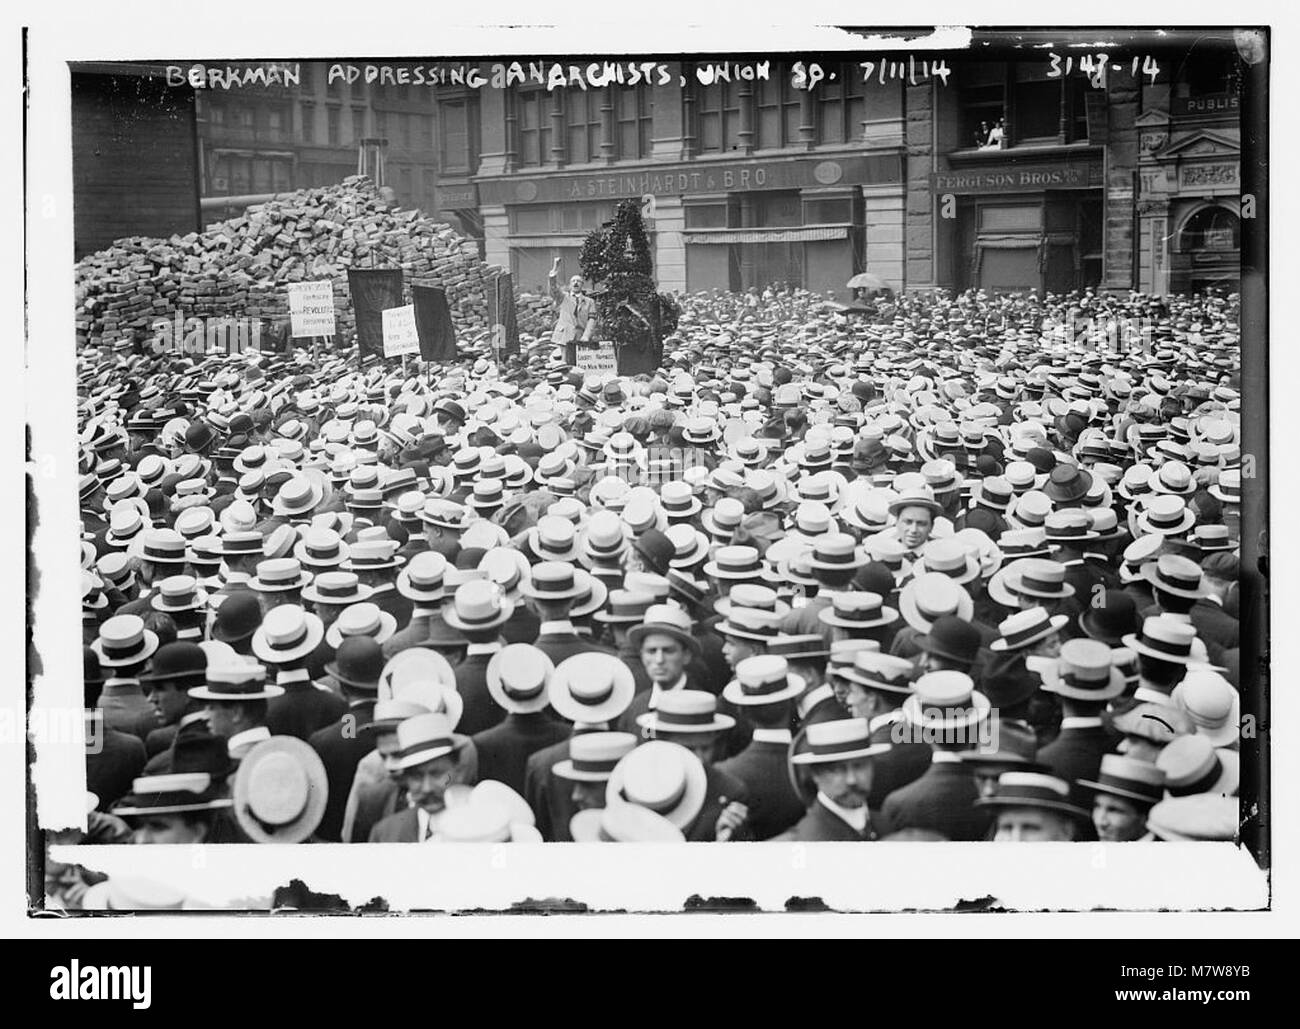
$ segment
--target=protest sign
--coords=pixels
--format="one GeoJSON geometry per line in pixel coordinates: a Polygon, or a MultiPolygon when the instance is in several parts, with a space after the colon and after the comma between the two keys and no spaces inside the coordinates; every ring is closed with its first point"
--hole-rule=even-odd
{"type": "Polygon", "coordinates": [[[414,305],[407,305],[400,307],[385,309],[382,313],[383,349],[385,358],[395,357],[419,352],[419,341],[416,323],[414,305]]]}
{"type": "Polygon", "coordinates": [[[614,342],[604,341],[593,347],[587,347],[579,344],[577,348],[577,367],[586,375],[597,375],[612,374],[616,372],[616,358],[614,342]]]}
{"type": "Polygon", "coordinates": [[[288,297],[292,337],[333,336],[336,332],[333,286],[330,280],[290,283],[288,297]]]}

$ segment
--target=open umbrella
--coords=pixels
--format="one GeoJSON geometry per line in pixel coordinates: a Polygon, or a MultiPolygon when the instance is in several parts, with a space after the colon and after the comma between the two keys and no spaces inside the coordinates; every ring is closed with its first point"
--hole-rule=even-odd
{"type": "Polygon", "coordinates": [[[863,272],[852,277],[846,284],[846,288],[884,291],[890,287],[881,277],[872,273],[863,272]]]}

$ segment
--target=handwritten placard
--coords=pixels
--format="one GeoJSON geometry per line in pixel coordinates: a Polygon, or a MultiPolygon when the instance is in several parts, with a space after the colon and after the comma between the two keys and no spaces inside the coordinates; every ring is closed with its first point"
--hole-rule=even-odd
{"type": "Polygon", "coordinates": [[[333,286],[331,280],[290,283],[288,287],[288,296],[292,337],[333,336],[336,331],[333,286]]]}
{"type": "Polygon", "coordinates": [[[386,309],[382,312],[383,348],[385,357],[395,357],[419,352],[419,342],[415,317],[414,304],[401,307],[386,309]]]}
{"type": "Polygon", "coordinates": [[[577,349],[577,367],[586,375],[595,375],[600,376],[616,373],[616,357],[614,343],[606,340],[593,347],[584,347],[579,345],[577,349]]]}

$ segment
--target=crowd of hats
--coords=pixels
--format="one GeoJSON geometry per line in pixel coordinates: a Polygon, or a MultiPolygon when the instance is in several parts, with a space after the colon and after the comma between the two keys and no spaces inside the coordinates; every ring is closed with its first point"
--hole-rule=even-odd
{"type": "MultiPolygon", "coordinates": [[[[307,280],[332,280],[338,330],[346,339],[356,329],[347,278],[348,267],[390,267],[406,269],[412,281],[444,287],[456,329],[465,335],[487,332],[486,292],[495,272],[479,258],[477,245],[447,225],[413,210],[390,210],[368,177],[352,176],[337,185],[293,192],[247,208],[243,215],[185,235],[162,238],[128,237],[83,258],[76,264],[77,336],[79,344],[107,344],[136,332],[152,339],[154,321],[195,318],[261,318],[266,328],[288,318],[287,283],[307,280]]],[[[540,332],[550,304],[547,297],[521,295],[516,309],[520,330],[540,332]]]]}
{"type": "MultiPolygon", "coordinates": [[[[460,667],[437,654],[498,633],[512,642],[495,656],[486,683],[500,716],[537,714],[582,726],[614,724],[646,682],[636,652],[649,635],[677,640],[702,670],[711,644],[754,655],[704,687],[666,692],[634,724],[646,736],[712,733],[745,742],[754,705],[807,701],[826,685],[838,717],[793,726],[790,772],[886,753],[846,701],[854,688],[896,696],[904,721],[948,733],[1012,714],[1029,722],[1036,750],[1054,740],[1072,703],[1105,718],[1112,755],[1082,786],[1029,759],[985,805],[1078,806],[1080,788],[1151,801],[1151,830],[1170,839],[1215,834],[1201,797],[1234,794],[1239,662],[1235,635],[1242,476],[1237,305],[1217,298],[923,296],[879,304],[876,318],[850,322],[804,291],[771,291],[756,304],[722,294],[689,296],[658,373],[630,378],[585,376],[544,345],[503,366],[473,358],[426,377],[333,356],[243,354],[184,361],[111,343],[102,319],[78,359],[83,636],[102,674],[148,666],[164,634],[205,647],[209,662],[192,698],[278,698],[277,667],[325,655],[332,690],[370,690],[397,733],[398,766],[457,748],[460,667]],[[529,614],[561,605],[593,651],[552,664],[530,638],[513,635],[529,614]],[[1156,325],[1143,347],[1119,347],[1075,329],[1139,313],[1156,325]],[[1142,704],[1167,711],[1168,740],[1132,720],[1142,704]],[[422,654],[383,656],[395,637],[422,654]],[[409,640],[419,617],[429,634],[409,640]],[[1199,619],[1214,606],[1214,632],[1199,619]]],[[[574,839],[678,839],[700,809],[703,767],[678,743],[576,736],[559,776],[608,778],[610,805],[575,822],[574,839]]],[[[244,755],[232,799],[252,839],[307,838],[325,805],[323,776],[302,740],[244,755]]],[[[485,782],[449,797],[445,839],[530,840],[534,812],[485,782]]],[[[161,783],[138,779],[122,811],[217,801],[211,771],[161,783]]],[[[102,305],[113,269],[88,260],[83,297],[102,305]]],[[[269,206],[244,216],[249,225],[288,216],[269,206]]]]}

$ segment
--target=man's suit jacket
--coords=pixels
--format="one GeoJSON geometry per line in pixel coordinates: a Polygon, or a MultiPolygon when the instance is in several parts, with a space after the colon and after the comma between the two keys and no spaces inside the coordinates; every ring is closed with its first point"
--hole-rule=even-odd
{"type": "Polygon", "coordinates": [[[1096,781],[1102,757],[1114,750],[1115,741],[1101,725],[1083,728],[1066,728],[1051,742],[1038,751],[1036,760],[1040,763],[1047,765],[1059,776],[1071,784],[1072,789],[1076,789],[1074,784],[1081,779],[1096,781]]]}
{"type": "Polygon", "coordinates": [[[414,843],[421,842],[418,837],[419,831],[418,816],[415,808],[407,808],[386,817],[373,826],[369,834],[368,843],[414,843]]]}
{"type": "Polygon", "coordinates": [[[87,790],[99,798],[98,810],[107,811],[112,804],[131,791],[133,780],[141,775],[146,762],[144,742],[136,735],[100,726],[98,730],[98,752],[91,753],[91,740],[87,740],[86,767],[87,790]]]}
{"type": "Polygon", "coordinates": [[[569,657],[585,653],[602,653],[614,656],[615,652],[610,648],[594,643],[590,639],[571,632],[537,635],[533,645],[543,652],[556,666],[569,657]]]}
{"type": "Polygon", "coordinates": [[[205,737],[211,735],[207,720],[200,718],[178,728],[175,724],[152,732],[146,744],[146,751],[149,752],[150,742],[160,734],[169,734],[170,738],[166,747],[148,758],[142,774],[147,776],[171,774],[175,743],[177,739],[189,739],[195,737],[205,737]]]}
{"type": "Polygon", "coordinates": [[[493,654],[468,654],[454,669],[457,691],[464,704],[463,712],[457,728],[458,732],[472,736],[499,723],[504,719],[506,712],[495,702],[487,688],[486,671],[493,654]]]}
{"type": "Polygon", "coordinates": [[[522,795],[526,788],[526,770],[529,757],[537,751],[568,739],[572,728],[543,711],[530,714],[509,713],[499,724],[475,734],[473,739],[478,751],[478,780],[489,779],[503,782],[522,795]]]}
{"type": "Polygon", "coordinates": [[[323,841],[338,842],[341,838],[341,830],[348,795],[359,761],[374,748],[374,734],[357,731],[372,720],[374,705],[373,701],[362,701],[349,706],[348,711],[338,720],[310,735],[308,743],[318,754],[325,768],[328,784],[327,804],[316,834],[323,841]]]}
{"type": "Polygon", "coordinates": [[[386,776],[381,780],[354,783],[348,797],[348,807],[344,817],[341,836],[344,843],[366,842],[373,827],[385,818],[408,806],[404,787],[386,776]]]}
{"type": "Polygon", "coordinates": [[[405,650],[422,645],[430,638],[432,628],[436,615],[413,615],[409,624],[396,632],[381,645],[384,658],[388,659],[405,650]]]}
{"type": "Polygon", "coordinates": [[[138,736],[142,742],[159,724],[158,714],[153,706],[145,697],[139,683],[122,682],[124,683],[105,686],[98,703],[105,727],[138,736]]]}
{"type": "Polygon", "coordinates": [[[820,621],[819,612],[832,606],[833,602],[831,598],[818,595],[808,599],[804,606],[793,610],[782,619],[782,632],[790,635],[819,634],[829,639],[833,628],[820,621]]]}
{"type": "Polygon", "coordinates": [[[537,638],[540,627],[540,620],[536,613],[526,605],[517,603],[510,619],[501,628],[501,636],[507,644],[518,643],[525,643],[532,644],[537,638]]]}
{"type": "Polygon", "coordinates": [[[868,806],[873,809],[879,809],[889,794],[921,778],[931,765],[932,749],[928,743],[919,742],[894,743],[892,739],[893,723],[878,725],[869,738],[871,743],[891,743],[891,749],[872,760],[873,771],[872,786],[867,799],[868,806]]]}
{"type": "Polygon", "coordinates": [[[524,796],[535,814],[536,827],[546,841],[572,842],[568,823],[575,812],[571,799],[571,783],[554,775],[554,766],[569,758],[569,738],[533,752],[526,762],[524,796]]]}
{"type": "Polygon", "coordinates": [[[397,627],[401,629],[409,625],[414,605],[413,601],[399,593],[393,584],[385,584],[374,588],[375,592],[371,595],[370,602],[376,604],[381,610],[390,614],[395,618],[397,627]]]}
{"type": "MultiPolygon", "coordinates": [[[[749,806],[752,802],[751,794],[742,781],[713,765],[706,765],[706,793],[703,806],[694,820],[684,831],[687,842],[715,842],[716,823],[726,805],[736,801],[749,806]]],[[[752,831],[747,822],[731,839],[738,841],[754,839],[752,831]]]]}
{"type": "Polygon", "coordinates": [[[874,829],[875,813],[869,809],[866,835],[861,834],[817,799],[811,804],[802,818],[784,833],[774,838],[774,842],[860,842],[871,841],[876,838],[874,829]]]}
{"type": "Polygon", "coordinates": [[[347,711],[347,702],[336,694],[318,688],[309,681],[284,683],[285,693],[268,701],[267,726],[273,735],[290,735],[306,741],[318,730],[340,719],[347,711]]]}
{"type": "Polygon", "coordinates": [[[978,793],[971,770],[965,764],[954,762],[933,763],[922,776],[887,796],[881,810],[881,835],[909,828],[929,829],[955,841],[978,841],[985,838],[990,821],[985,811],[975,806],[978,793]]]}
{"type": "Polygon", "coordinates": [[[751,798],[749,824],[755,840],[766,840],[788,829],[799,820],[805,809],[803,801],[794,790],[787,768],[789,744],[766,740],[752,740],[746,748],[736,755],[717,764],[718,771],[732,776],[744,785],[751,798]]]}

